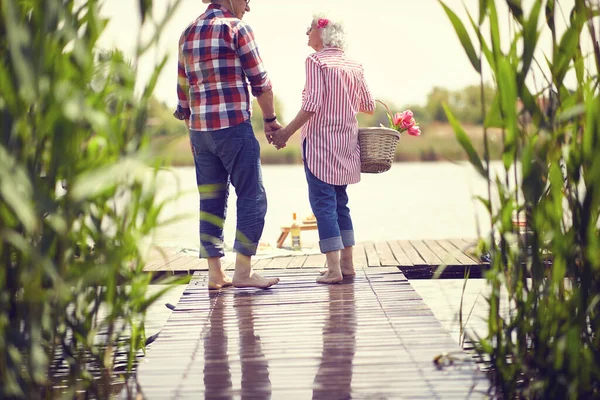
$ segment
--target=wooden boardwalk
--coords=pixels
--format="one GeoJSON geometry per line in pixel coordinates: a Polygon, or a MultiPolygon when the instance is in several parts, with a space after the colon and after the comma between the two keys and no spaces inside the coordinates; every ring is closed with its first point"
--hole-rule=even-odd
{"type": "MultiPolygon", "coordinates": [[[[409,278],[428,278],[432,276],[440,265],[445,265],[444,277],[463,277],[465,270],[469,269],[471,277],[481,276],[481,270],[488,266],[479,261],[472,253],[474,240],[464,239],[449,239],[445,240],[425,240],[403,241],[367,242],[356,244],[354,255],[356,268],[391,267],[398,267],[409,278]]],[[[190,273],[207,270],[207,262],[197,258],[197,254],[171,248],[154,254],[144,269],[148,272],[163,273],[167,272],[178,273],[190,273]]],[[[321,268],[325,266],[325,255],[321,254],[305,255],[299,254],[290,256],[266,258],[255,257],[253,266],[257,270],[275,270],[321,268]]],[[[227,269],[232,269],[234,263],[230,262],[223,265],[227,269]]]]}
{"type": "Polygon", "coordinates": [[[266,271],[265,275],[282,277],[281,283],[269,290],[237,289],[230,288],[219,291],[207,291],[203,274],[196,273],[156,341],[151,346],[137,371],[144,399],[232,399],[236,398],[277,399],[352,399],[476,399],[483,398],[489,384],[470,359],[440,370],[432,363],[437,354],[459,350],[458,346],[444,330],[401,272],[396,269],[371,267],[358,270],[356,278],[348,278],[340,285],[319,285],[315,283],[315,272],[296,269],[266,271]]]}

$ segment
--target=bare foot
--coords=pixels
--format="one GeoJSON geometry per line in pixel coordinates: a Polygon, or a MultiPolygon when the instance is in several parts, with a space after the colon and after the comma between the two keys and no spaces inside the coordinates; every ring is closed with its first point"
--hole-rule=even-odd
{"type": "Polygon", "coordinates": [[[245,288],[250,287],[266,289],[278,283],[279,283],[279,278],[265,278],[261,276],[253,271],[251,271],[249,276],[245,277],[239,277],[234,274],[233,281],[233,286],[237,288],[245,288]]]}
{"type": "MultiPolygon", "coordinates": [[[[346,267],[342,266],[341,268],[341,272],[343,276],[355,276],[356,274],[356,272],[353,266],[346,267]]],[[[319,271],[320,276],[321,275],[325,275],[328,271],[328,269],[323,269],[319,271]]]]}
{"type": "Polygon", "coordinates": [[[208,287],[209,290],[218,290],[224,287],[232,286],[232,279],[222,271],[213,274],[209,272],[208,287]]]}
{"type": "Polygon", "coordinates": [[[342,272],[338,273],[332,273],[328,271],[326,273],[319,277],[317,277],[316,281],[317,283],[328,284],[336,284],[342,282],[343,278],[342,272]]]}

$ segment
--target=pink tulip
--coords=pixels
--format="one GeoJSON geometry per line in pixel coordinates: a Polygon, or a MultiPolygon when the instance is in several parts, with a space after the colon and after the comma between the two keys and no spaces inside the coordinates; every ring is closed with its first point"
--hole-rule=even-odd
{"type": "Polygon", "coordinates": [[[392,121],[395,126],[401,125],[400,124],[402,123],[403,119],[403,114],[401,113],[397,113],[393,116],[392,121]]]}
{"type": "Polygon", "coordinates": [[[405,120],[410,121],[414,116],[413,112],[411,110],[407,110],[402,113],[404,121],[405,120]]]}
{"type": "Polygon", "coordinates": [[[420,136],[421,134],[420,126],[414,125],[409,128],[408,127],[407,133],[412,136],[420,136]]]}
{"type": "Polygon", "coordinates": [[[416,123],[414,119],[415,118],[406,119],[406,118],[402,120],[401,127],[403,129],[408,129],[414,126],[416,123]]]}

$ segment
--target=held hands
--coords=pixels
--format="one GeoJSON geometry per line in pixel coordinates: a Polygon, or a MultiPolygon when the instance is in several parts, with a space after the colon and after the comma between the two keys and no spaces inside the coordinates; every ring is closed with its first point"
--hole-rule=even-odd
{"type": "Polygon", "coordinates": [[[286,127],[270,133],[270,143],[272,143],[278,150],[283,148],[286,147],[286,144],[291,135],[290,131],[286,127]]]}
{"type": "Polygon", "coordinates": [[[272,144],[272,139],[271,135],[273,132],[278,130],[282,128],[282,125],[276,120],[272,122],[265,122],[264,125],[264,131],[269,144],[272,144]]]}

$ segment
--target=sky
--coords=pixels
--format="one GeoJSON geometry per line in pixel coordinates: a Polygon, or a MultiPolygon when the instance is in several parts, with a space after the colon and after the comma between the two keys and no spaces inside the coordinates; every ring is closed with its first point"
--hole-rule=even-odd
{"type": "MultiPolygon", "coordinates": [[[[363,64],[367,81],[376,99],[387,99],[397,105],[424,104],[428,94],[435,86],[456,89],[479,82],[479,77],[469,62],[449,20],[437,0],[382,0],[374,1],[344,0],[250,0],[250,11],[243,18],[254,30],[260,53],[273,84],[274,94],[283,101],[284,110],[279,112],[288,122],[299,110],[305,77],[304,60],[313,50],[307,46],[306,30],[315,12],[324,12],[332,19],[342,20],[346,29],[347,55],[363,64]]],[[[179,36],[186,26],[207,8],[200,0],[183,0],[161,35],[157,47],[140,61],[138,72],[140,81],[145,82],[152,73],[160,55],[166,54],[170,57],[155,90],[156,97],[174,108],[177,100],[176,95],[177,47],[179,36]]],[[[138,0],[106,0],[101,13],[111,20],[100,41],[101,46],[107,48],[120,47],[129,57],[134,54],[139,28],[138,0]]],[[[444,2],[461,17],[466,18],[465,6],[473,15],[477,13],[478,0],[447,0],[444,2]]],[[[155,0],[154,18],[160,18],[171,0],[155,0]]],[[[508,33],[508,18],[506,12],[499,12],[503,31],[508,33]]],[[[524,0],[525,5],[531,4],[533,0],[524,0]]]]}

